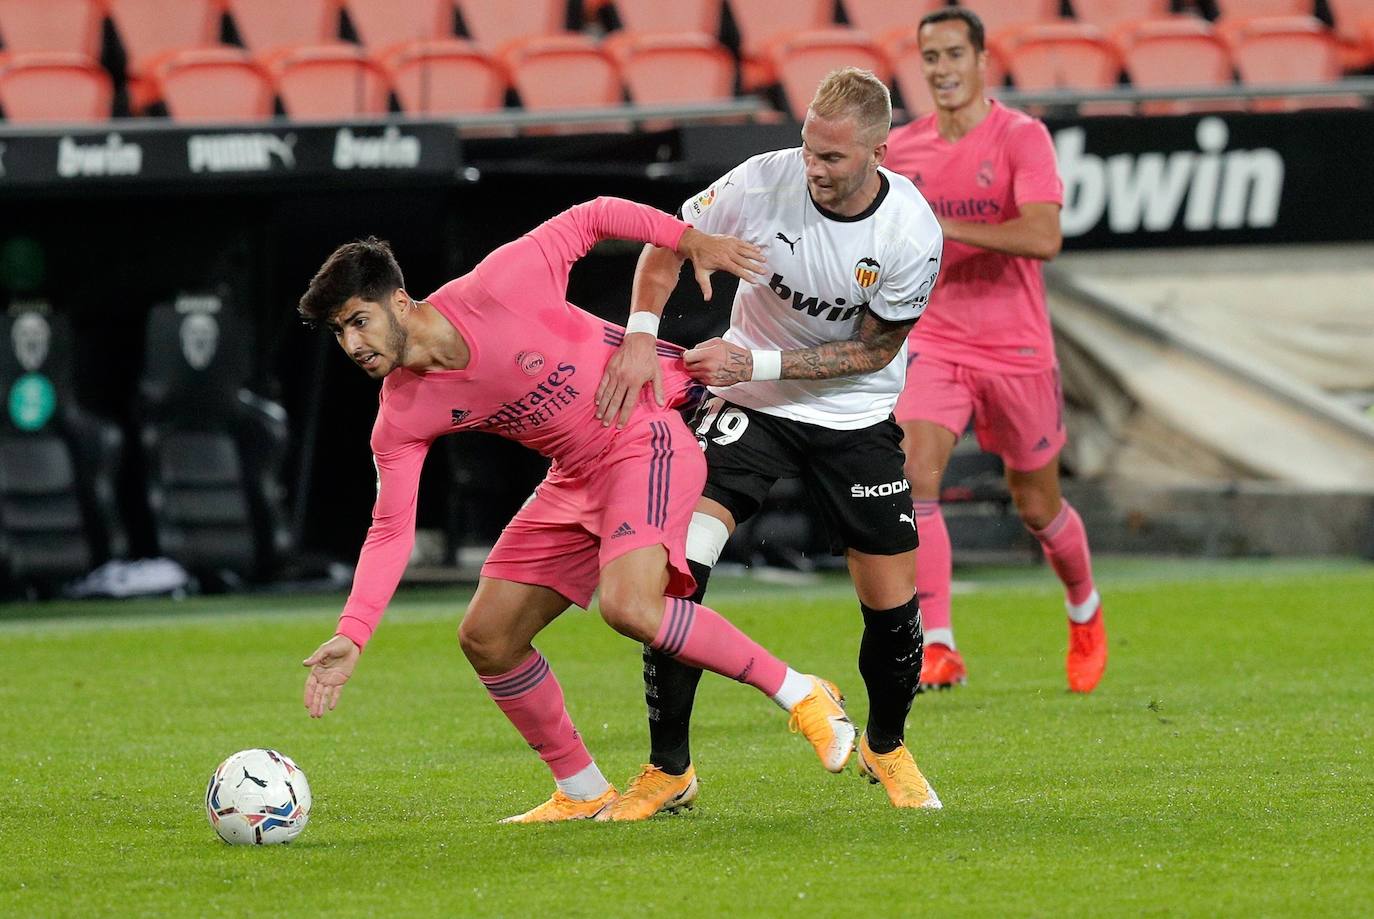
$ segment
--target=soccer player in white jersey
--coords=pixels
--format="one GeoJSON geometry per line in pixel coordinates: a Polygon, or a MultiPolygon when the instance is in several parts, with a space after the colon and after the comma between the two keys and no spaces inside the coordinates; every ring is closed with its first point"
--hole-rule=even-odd
{"type": "MultiPolygon", "coordinates": [[[[870,701],[867,728],[858,745],[860,771],[883,785],[894,806],[939,808],[940,802],[903,743],[905,720],[917,688],[923,648],[920,614],[912,583],[917,541],[909,486],[904,476],[900,429],[890,416],[905,379],[906,336],[924,309],[938,275],[943,242],[937,219],[911,181],[881,168],[892,119],[887,88],[868,71],[846,68],[827,75],[812,101],[802,130],[802,147],[755,155],[683,205],[682,219],[710,233],[731,233],[765,251],[764,283],[739,286],[728,332],[685,353],[688,372],[712,390],[695,428],[708,460],[708,481],[689,530],[687,556],[702,598],[709,573],[735,526],[756,512],[777,478],[800,477],[829,530],[832,552],[845,555],[864,619],[858,660],[870,701]]],[[[688,743],[688,725],[699,672],[646,647],[645,676],[651,738],[651,760],[608,814],[609,819],[639,820],[690,803],[699,789],[688,743]]],[[[608,424],[621,420],[647,381],[660,390],[651,338],[631,335],[610,363],[598,392],[599,416],[608,424]]],[[[629,328],[656,329],[659,314],[678,277],[681,259],[671,250],[648,245],[635,274],[629,328]]]]}

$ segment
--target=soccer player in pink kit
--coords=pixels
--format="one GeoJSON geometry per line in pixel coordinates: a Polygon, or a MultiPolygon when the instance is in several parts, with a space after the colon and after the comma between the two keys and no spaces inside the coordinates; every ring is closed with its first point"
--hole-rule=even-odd
{"type": "Polygon", "coordinates": [[[695,386],[683,368],[680,348],[659,343],[667,406],[644,398],[624,428],[599,424],[593,392],[608,360],[627,334],[645,334],[604,322],[565,301],[570,266],[602,238],[630,239],[666,247],[691,260],[708,297],[710,271],[720,268],[752,281],[759,265],[757,248],[731,237],[706,234],[651,208],[619,199],[603,198],[576,206],[489,255],[473,271],[448,283],[422,302],[407,295],[399,268],[386,244],[373,239],[342,245],[324,263],[299,304],[304,319],[327,326],[350,358],[383,386],[371,441],[379,480],[373,518],[336,633],[306,659],[305,705],[314,718],[332,709],[401,579],[413,544],[418,486],[424,458],[433,440],[452,431],[481,430],[509,437],[554,460],[548,474],[493,547],[458,633],[461,647],[495,702],[552,771],[557,788],[550,800],[509,822],[539,822],[594,818],[618,796],[596,765],[568,716],[559,684],[531,639],[571,604],[587,607],[599,581],[601,615],[614,629],[669,655],[756,687],[787,711],[829,769],[837,772],[852,750],[855,733],[830,683],[793,671],[711,609],[682,598],[695,588],[685,557],[686,530],[705,479],[705,457],[674,406],[687,401],[695,386]]]}
{"type": "Polygon", "coordinates": [[[950,617],[951,544],[939,503],[940,482],[955,444],[972,416],[980,446],[1002,457],[1014,506],[1065,586],[1070,638],[1066,666],[1069,689],[1090,693],[1106,669],[1107,647],[1100,598],[1093,582],[1088,544],[1082,520],[1059,492],[1059,453],[1065,442],[1061,393],[1040,263],[1056,256],[1062,243],[1059,216],[1063,193],[1048,132],[1040,121],[985,98],[986,56],[982,23],[970,10],[952,6],[923,17],[919,33],[925,75],[937,107],[933,113],[892,132],[887,167],[911,178],[938,214],[945,238],[943,271],[927,316],[910,334],[906,384],[895,414],[902,426],[920,547],[917,553],[916,582],[925,624],[926,650],[920,685],[943,688],[966,682],[966,669],[954,641],[950,617]]]}

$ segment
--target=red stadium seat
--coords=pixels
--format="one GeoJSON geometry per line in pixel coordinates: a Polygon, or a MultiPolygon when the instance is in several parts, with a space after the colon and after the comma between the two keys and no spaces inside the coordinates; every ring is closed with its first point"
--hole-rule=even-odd
{"type": "Polygon", "coordinates": [[[842,0],[851,26],[879,38],[880,42],[885,34],[918,26],[922,17],[935,10],[946,6],[945,0],[842,0]]]}
{"type": "Polygon", "coordinates": [[[270,74],[244,50],[233,48],[185,49],[161,60],[153,78],[171,120],[181,122],[198,122],[215,121],[234,122],[267,120],[273,116],[274,91],[270,74]]]}
{"type": "Polygon", "coordinates": [[[864,32],[838,27],[833,29],[799,31],[776,41],[770,49],[773,65],[788,102],[789,112],[799,121],[804,119],[810,102],[818,86],[827,73],[840,67],[853,66],[871,70],[883,81],[889,80],[889,65],[883,52],[864,32]]]}
{"type": "Polygon", "coordinates": [[[210,47],[219,45],[221,8],[218,0],[107,0],[109,13],[127,57],[129,104],[134,113],[141,112],[156,99],[156,90],[150,78],[160,57],[176,50],[194,47],[210,47]]]}
{"type": "Polygon", "coordinates": [[[453,0],[343,0],[343,4],[360,42],[376,54],[399,44],[415,41],[454,37],[454,11],[453,0]]]}
{"type": "MultiPolygon", "coordinates": [[[[882,46],[892,69],[893,80],[900,92],[908,114],[912,118],[928,113],[935,108],[925,76],[919,41],[919,28],[913,27],[908,29],[889,33],[883,37],[882,46]]],[[[992,95],[1004,85],[1007,70],[997,49],[988,48],[985,79],[986,90],[992,95]]]]}
{"type": "MultiPolygon", "coordinates": [[[[529,111],[555,111],[582,108],[613,107],[623,104],[623,89],[614,60],[588,36],[570,34],[532,37],[509,45],[503,57],[523,107],[529,111]]],[[[616,122],[608,124],[573,125],[551,129],[556,133],[574,133],[582,131],[616,131],[628,129],[628,123],[616,122]]]]}
{"type": "Polygon", "coordinates": [[[87,56],[69,52],[32,52],[9,56],[0,72],[0,104],[9,122],[48,122],[73,123],[108,120],[112,115],[113,85],[109,75],[87,56]]]}
{"type": "MultiPolygon", "coordinates": [[[[1125,67],[1133,86],[1140,89],[1191,89],[1234,86],[1233,64],[1229,50],[1204,20],[1184,17],[1140,22],[1119,37],[1119,42],[1125,49],[1125,67]]],[[[1247,108],[1242,100],[1163,101],[1143,103],[1140,110],[1146,114],[1178,114],[1209,111],[1239,111],[1247,108]]]]}
{"type": "Polygon", "coordinates": [[[1374,48],[1367,47],[1363,35],[1366,25],[1374,25],[1374,0],[1327,0],[1329,9],[1333,17],[1335,34],[1341,44],[1343,68],[1348,71],[1364,70],[1374,63],[1374,48]]]}
{"type": "Polygon", "coordinates": [[[33,51],[58,51],[80,53],[94,60],[100,57],[104,11],[101,0],[0,0],[0,36],[3,40],[6,52],[11,54],[33,51]]]}
{"type": "Polygon", "coordinates": [[[249,49],[260,55],[286,46],[328,44],[339,40],[339,0],[225,0],[227,10],[231,15],[240,36],[249,49]]]}
{"type": "MultiPolygon", "coordinates": [[[[1020,40],[1011,52],[1008,65],[1015,87],[1022,91],[1063,89],[1076,90],[1110,90],[1118,85],[1121,68],[1120,56],[1115,46],[1095,26],[1066,22],[1025,26],[1020,33],[1020,40]]],[[[1097,102],[1079,105],[1083,114],[1130,114],[1130,104],[1097,102]]]]}
{"type": "Polygon", "coordinates": [[[1220,19],[1283,16],[1311,16],[1314,11],[1314,0],[1216,0],[1216,5],[1220,19]]]}
{"type": "Polygon", "coordinates": [[[631,102],[641,105],[657,105],[732,100],[736,73],[734,57],[719,42],[705,34],[692,32],[644,33],[621,31],[608,37],[603,47],[617,62],[631,102]],[[684,79],[682,74],[691,74],[691,79],[684,79]]]}
{"type": "Polygon", "coordinates": [[[271,66],[278,94],[288,115],[296,119],[343,119],[360,115],[385,115],[388,109],[389,83],[385,71],[359,47],[346,44],[303,46],[285,50],[271,59],[271,66]]]}
{"type": "Polygon", "coordinates": [[[470,38],[490,53],[495,53],[511,42],[531,37],[563,34],[566,30],[567,3],[563,0],[522,0],[519,6],[519,15],[512,15],[512,4],[506,0],[459,0],[459,7],[470,38]]]}
{"type": "Polygon", "coordinates": [[[977,13],[983,21],[987,43],[996,47],[1005,59],[1016,42],[1019,31],[1027,25],[1058,22],[1059,0],[970,0],[965,6],[977,13]]]}
{"type": "Polygon", "coordinates": [[[832,13],[834,5],[832,0],[728,0],[740,36],[742,65],[741,80],[743,90],[751,91],[776,82],[778,77],[772,66],[771,44],[783,35],[800,30],[824,29],[833,25],[832,13]]]}
{"type": "Polygon", "coordinates": [[[390,73],[392,85],[403,110],[410,114],[440,115],[465,114],[498,111],[503,108],[508,81],[503,67],[478,49],[476,45],[461,39],[447,39],[411,43],[394,49],[384,61],[390,73]]]}
{"type": "Polygon", "coordinates": [[[716,37],[720,31],[723,0],[674,0],[667,2],[660,0],[614,0],[614,6],[625,30],[643,33],[694,32],[716,37]]]}
{"type": "MultiPolygon", "coordinates": [[[[1232,51],[1241,82],[1247,84],[1319,84],[1337,82],[1341,76],[1340,49],[1335,39],[1321,22],[1311,17],[1281,17],[1250,18],[1234,25],[1227,34],[1232,43],[1232,51]]],[[[1359,97],[1314,97],[1306,99],[1289,98],[1255,100],[1254,109],[1262,111],[1291,111],[1296,109],[1359,106],[1359,97]]]]}
{"type": "Polygon", "coordinates": [[[1171,12],[1171,0],[1071,0],[1076,21],[1094,25],[1107,31],[1127,23],[1140,20],[1168,18],[1171,12]]]}

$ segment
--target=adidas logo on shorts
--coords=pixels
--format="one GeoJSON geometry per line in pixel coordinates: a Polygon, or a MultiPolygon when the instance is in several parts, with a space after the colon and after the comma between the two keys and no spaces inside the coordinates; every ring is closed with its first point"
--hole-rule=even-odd
{"type": "Polygon", "coordinates": [[[612,539],[634,535],[635,531],[628,522],[623,522],[613,533],[611,537],[612,539]]]}

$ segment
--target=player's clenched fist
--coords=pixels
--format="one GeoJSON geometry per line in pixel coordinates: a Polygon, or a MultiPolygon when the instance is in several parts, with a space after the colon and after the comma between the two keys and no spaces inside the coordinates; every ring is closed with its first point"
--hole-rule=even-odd
{"type": "Polygon", "coordinates": [[[754,365],[752,352],[719,338],[713,338],[683,353],[685,369],[696,380],[709,386],[726,386],[751,380],[753,376],[754,365]]]}

